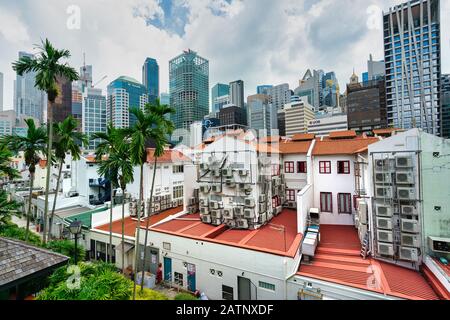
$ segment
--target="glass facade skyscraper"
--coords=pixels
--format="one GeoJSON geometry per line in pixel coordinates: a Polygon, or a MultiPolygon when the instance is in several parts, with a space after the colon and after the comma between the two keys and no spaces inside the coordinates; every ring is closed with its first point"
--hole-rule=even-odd
{"type": "Polygon", "coordinates": [[[244,108],[244,82],[241,80],[237,80],[230,83],[230,88],[229,93],[230,99],[230,103],[236,105],[237,107],[244,108]]]}
{"type": "MultiPolygon", "coordinates": [[[[102,90],[94,88],[86,88],[83,95],[82,100],[82,129],[83,133],[87,134],[89,138],[93,134],[97,132],[106,132],[107,121],[106,120],[106,97],[102,95],[102,90]]],[[[94,150],[100,142],[97,138],[96,140],[89,140],[89,150],[94,150]]]]}
{"type": "Polygon", "coordinates": [[[440,31],[440,0],[414,0],[392,7],[384,16],[384,39],[386,82],[387,108],[388,122],[390,126],[408,129],[415,127],[421,128],[426,132],[437,135],[441,133],[440,114],[440,86],[441,64],[440,31]]]}
{"type": "Polygon", "coordinates": [[[152,58],[147,58],[144,63],[142,69],[142,81],[143,85],[147,88],[147,93],[149,102],[154,102],[159,96],[159,66],[156,60],[152,58]]]}
{"type": "Polygon", "coordinates": [[[136,120],[134,115],[130,114],[130,108],[137,108],[135,107],[143,108],[148,101],[147,88],[136,80],[132,78],[124,76],[121,76],[109,84],[107,88],[107,121],[112,123],[115,128],[127,128],[133,125],[136,120]]]}
{"type": "Polygon", "coordinates": [[[257,86],[257,94],[266,94],[266,95],[268,94],[268,90],[274,86],[272,85],[259,85],[261,86],[257,86]]]}
{"type": "Polygon", "coordinates": [[[450,74],[442,75],[441,82],[441,103],[442,105],[441,112],[442,137],[443,137],[449,140],[450,136],[450,74]]]}
{"type": "Polygon", "coordinates": [[[226,84],[218,83],[217,84],[213,86],[211,90],[212,110],[211,110],[213,114],[217,114],[218,113],[220,109],[220,105],[217,100],[217,98],[229,95],[230,86],[226,84]]]}
{"type": "MultiPolygon", "coordinates": [[[[198,121],[202,121],[204,117],[209,113],[209,61],[201,57],[195,52],[191,50],[186,50],[180,55],[169,61],[169,79],[170,105],[176,110],[175,114],[171,117],[175,125],[175,129],[184,129],[187,133],[192,123],[198,121]]],[[[174,133],[173,138],[174,141],[179,140],[180,134],[174,133]]]]}

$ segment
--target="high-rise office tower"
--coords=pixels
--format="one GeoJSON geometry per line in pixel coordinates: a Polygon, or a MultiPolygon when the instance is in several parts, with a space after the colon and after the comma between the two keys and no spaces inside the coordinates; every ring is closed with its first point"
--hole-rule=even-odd
{"type": "Polygon", "coordinates": [[[267,135],[271,135],[272,129],[278,129],[277,118],[277,110],[275,106],[270,101],[270,96],[263,94],[255,94],[257,95],[247,96],[247,114],[248,126],[252,129],[256,130],[258,133],[263,129],[267,135]]]}
{"type": "Polygon", "coordinates": [[[71,106],[72,112],[72,116],[76,119],[78,123],[77,130],[81,132],[82,126],[82,109],[83,95],[82,82],[80,81],[76,81],[72,83],[72,108],[71,106]]]}
{"type": "Polygon", "coordinates": [[[146,58],[142,68],[142,81],[143,85],[147,88],[148,102],[154,102],[159,96],[159,66],[156,60],[152,58],[146,58]]]}
{"type": "Polygon", "coordinates": [[[229,93],[230,99],[230,103],[236,105],[237,107],[244,108],[244,82],[241,80],[237,80],[230,83],[230,88],[229,93]]]}
{"type": "Polygon", "coordinates": [[[449,139],[450,137],[450,74],[442,75],[441,82],[441,119],[442,133],[442,137],[449,139]]]}
{"type": "Polygon", "coordinates": [[[285,104],[290,103],[292,93],[287,83],[283,84],[282,84],[275,86],[272,87],[267,90],[267,94],[269,95],[270,99],[270,103],[274,106],[276,110],[280,110],[285,104]]]}
{"type": "Polygon", "coordinates": [[[107,122],[111,122],[114,127],[119,128],[127,128],[133,126],[136,120],[134,115],[130,114],[130,108],[143,108],[148,101],[147,88],[136,80],[132,78],[124,76],[121,76],[109,84],[107,88],[107,103],[106,118],[107,122]]]}
{"type": "Polygon", "coordinates": [[[170,95],[167,93],[161,93],[160,96],[160,104],[162,105],[166,105],[170,106],[170,95]]]}
{"type": "Polygon", "coordinates": [[[218,104],[217,99],[220,97],[228,96],[229,95],[230,87],[229,85],[220,83],[218,83],[212,87],[211,92],[211,98],[212,104],[211,102],[212,108],[211,113],[216,114],[218,113],[220,109],[220,105],[218,104]]]}
{"type": "MultiPolygon", "coordinates": [[[[100,132],[106,132],[107,123],[106,114],[106,97],[102,95],[102,91],[103,90],[91,87],[85,89],[82,97],[82,131],[90,138],[93,133],[100,132]]],[[[89,139],[89,143],[88,150],[95,150],[100,142],[98,139],[92,140],[89,139]]]]}
{"type": "Polygon", "coordinates": [[[272,85],[259,85],[261,86],[257,86],[257,94],[266,94],[266,95],[268,94],[268,90],[274,86],[272,85]]]}
{"type": "MultiPolygon", "coordinates": [[[[367,81],[378,80],[383,79],[385,75],[385,64],[384,60],[379,61],[375,61],[374,62],[373,57],[371,53],[367,62],[367,81]]],[[[365,79],[363,79],[364,83],[365,79]]]]}
{"type": "Polygon", "coordinates": [[[321,93],[322,80],[324,73],[322,70],[313,70],[312,72],[308,69],[303,77],[299,82],[299,86],[294,90],[294,94],[302,98],[305,97],[306,101],[312,106],[315,112],[319,111],[322,104],[322,91],[321,93]]]}
{"type": "Polygon", "coordinates": [[[440,0],[412,0],[394,7],[384,14],[384,39],[385,59],[387,106],[388,122],[390,126],[408,129],[415,127],[421,128],[426,132],[437,135],[441,133],[440,114],[440,90],[441,60],[440,37],[440,0]]]}
{"type": "MultiPolygon", "coordinates": [[[[45,93],[35,87],[35,80],[36,72],[30,72],[21,76],[17,74],[14,87],[14,109],[18,118],[23,115],[32,117],[38,119],[41,123],[44,122],[44,112],[46,115],[47,102],[47,98],[45,93]]],[[[33,55],[25,52],[19,52],[19,59],[26,56],[33,59],[33,55]]]]}
{"type": "Polygon", "coordinates": [[[0,112],[3,111],[3,73],[0,72],[0,112]]]}
{"type": "Polygon", "coordinates": [[[247,115],[245,109],[232,104],[228,104],[230,105],[226,105],[219,111],[218,116],[219,120],[220,118],[220,125],[223,126],[230,126],[235,125],[246,126],[247,124],[247,115]]]}
{"type": "Polygon", "coordinates": [[[327,72],[322,78],[322,88],[321,86],[322,94],[322,106],[327,107],[332,107],[334,108],[339,106],[339,96],[340,94],[338,81],[336,77],[334,72],[327,72]]]}
{"type": "MultiPolygon", "coordinates": [[[[192,123],[198,121],[202,121],[205,115],[209,114],[209,61],[201,57],[195,52],[191,50],[186,50],[180,55],[169,61],[169,77],[170,105],[176,110],[175,114],[171,117],[175,125],[176,129],[184,129],[188,131],[192,123]]],[[[172,138],[176,141],[181,136],[175,133],[172,138]]]]}

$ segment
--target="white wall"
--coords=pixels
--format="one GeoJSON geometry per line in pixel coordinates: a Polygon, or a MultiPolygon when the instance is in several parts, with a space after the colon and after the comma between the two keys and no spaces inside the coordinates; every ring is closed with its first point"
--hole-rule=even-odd
{"type": "Polygon", "coordinates": [[[304,234],[307,224],[307,218],[309,210],[313,205],[314,195],[314,189],[312,185],[308,184],[297,194],[297,232],[304,234]]]}
{"type": "MultiPolygon", "coordinates": [[[[306,154],[288,154],[283,156],[282,160],[283,168],[283,173],[285,177],[286,185],[286,189],[296,190],[297,193],[306,186],[307,182],[307,173],[297,173],[297,162],[302,161],[306,162],[307,158],[306,154]],[[294,162],[294,173],[286,173],[285,169],[286,167],[286,162],[294,162]]],[[[307,170],[308,168],[306,164],[307,170]]]]}

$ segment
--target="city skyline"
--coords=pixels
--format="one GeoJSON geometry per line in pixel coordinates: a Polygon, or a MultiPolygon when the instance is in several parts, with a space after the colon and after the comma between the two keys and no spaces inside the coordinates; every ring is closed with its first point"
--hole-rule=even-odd
{"type": "MultiPolygon", "coordinates": [[[[24,1],[19,4],[0,2],[0,46],[5,49],[0,53],[0,72],[4,73],[4,110],[13,109],[13,81],[15,76],[10,64],[16,59],[18,51],[33,51],[33,44],[38,43],[41,37],[48,37],[56,46],[67,47],[73,55],[69,63],[77,68],[82,65],[84,51],[87,63],[95,66],[94,82],[106,74],[109,78],[98,87],[105,91],[108,83],[122,75],[140,79],[142,63],[147,56],[155,57],[160,66],[160,92],[168,92],[168,61],[185,49],[190,48],[210,60],[210,85],[219,82],[227,83],[237,79],[244,80],[246,96],[256,93],[256,85],[288,83],[294,89],[307,69],[321,69],[335,71],[342,91],[354,68],[357,74],[365,73],[368,56],[372,53],[375,60],[383,59],[382,27],[376,24],[376,19],[382,20],[382,12],[403,1],[378,0],[369,2],[333,1],[326,0],[316,1],[268,1],[261,5],[261,1],[196,1],[177,6],[169,1],[121,1],[106,19],[98,14],[104,4],[100,1],[92,3],[82,0],[70,2],[65,1],[49,4],[24,1]],[[351,6],[353,10],[343,10],[346,19],[331,17],[337,6],[341,9],[351,6]],[[120,18],[127,26],[127,30],[122,30],[112,22],[120,18]],[[276,25],[259,23],[269,13],[276,25]],[[153,39],[157,46],[146,45],[144,41],[137,41],[136,39],[153,39]],[[55,17],[51,22],[44,19],[49,11],[55,17]],[[80,24],[77,30],[77,7],[80,14],[80,24]],[[250,19],[241,19],[251,13],[250,19]],[[224,34],[217,38],[217,31],[224,34]],[[198,37],[201,28],[202,37],[198,37]],[[243,41],[250,38],[255,41],[243,41]]],[[[450,50],[449,31],[449,22],[442,19],[442,57],[448,56],[450,50]]],[[[441,16],[448,16],[450,12],[450,2],[441,1],[441,16]]],[[[450,61],[443,59],[442,73],[450,72],[450,61]]]]}

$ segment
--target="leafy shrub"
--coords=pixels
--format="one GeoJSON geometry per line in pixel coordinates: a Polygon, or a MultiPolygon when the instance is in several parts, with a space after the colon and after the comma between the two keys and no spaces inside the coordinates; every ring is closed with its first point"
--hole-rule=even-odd
{"type": "MultiPolygon", "coordinates": [[[[5,225],[1,225],[0,228],[0,236],[6,237],[23,241],[25,241],[26,228],[18,227],[18,226],[14,224],[7,224],[5,225]]],[[[33,244],[31,245],[41,246],[42,242],[39,236],[30,231],[29,234],[28,239],[28,243],[33,244]]]]}
{"type": "Polygon", "coordinates": [[[188,293],[180,293],[175,296],[174,300],[197,300],[199,299],[194,296],[188,293]]]}
{"type": "Polygon", "coordinates": [[[81,246],[78,245],[77,249],[77,253],[75,254],[75,246],[74,242],[73,242],[69,240],[54,240],[56,241],[51,241],[47,243],[46,248],[50,250],[67,256],[70,257],[70,263],[74,263],[75,257],[76,254],[77,258],[77,261],[83,261],[85,257],[85,249],[81,246]]]}
{"type": "Polygon", "coordinates": [[[168,300],[168,297],[165,295],[161,293],[154,290],[148,289],[149,288],[144,288],[142,294],[141,293],[141,288],[138,284],[136,290],[137,290],[136,295],[136,300],[168,300]]]}

